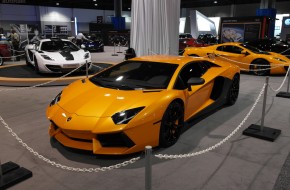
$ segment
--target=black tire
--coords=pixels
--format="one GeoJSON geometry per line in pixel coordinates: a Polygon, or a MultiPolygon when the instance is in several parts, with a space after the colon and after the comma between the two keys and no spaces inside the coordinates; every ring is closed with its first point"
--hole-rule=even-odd
{"type": "Polygon", "coordinates": [[[251,63],[250,68],[251,72],[255,75],[260,76],[266,76],[270,74],[270,65],[268,61],[262,59],[258,59],[251,63]]]}
{"type": "Polygon", "coordinates": [[[237,99],[239,94],[240,78],[239,74],[236,74],[233,78],[232,83],[229,89],[227,96],[227,105],[231,105],[235,104],[235,103],[237,99]]]}
{"type": "Polygon", "coordinates": [[[36,57],[34,57],[34,64],[35,62],[34,69],[36,74],[39,74],[40,73],[38,63],[36,57]]]}
{"type": "Polygon", "coordinates": [[[164,114],[162,118],[160,130],[159,139],[159,145],[162,147],[167,147],[171,146],[176,143],[179,137],[181,132],[181,128],[183,127],[184,123],[184,109],[182,105],[176,101],[174,101],[169,105],[164,114]]]}
{"type": "Polygon", "coordinates": [[[4,57],[3,59],[1,54],[0,57],[0,65],[1,67],[4,63],[4,57]]]}

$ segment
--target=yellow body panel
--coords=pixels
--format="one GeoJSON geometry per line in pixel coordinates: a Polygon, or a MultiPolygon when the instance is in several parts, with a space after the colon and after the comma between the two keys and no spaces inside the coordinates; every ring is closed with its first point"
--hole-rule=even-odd
{"type": "Polygon", "coordinates": [[[162,118],[166,109],[171,102],[178,99],[184,103],[184,118],[186,121],[215,102],[210,97],[216,76],[220,76],[232,80],[233,76],[239,72],[239,68],[224,61],[212,60],[205,58],[199,58],[172,56],[147,56],[133,59],[135,61],[150,61],[177,64],[179,65],[168,85],[167,89],[143,90],[122,90],[106,88],[95,85],[88,78],[84,81],[80,80],[71,84],[62,91],[60,102],[47,108],[47,117],[51,122],[49,133],[51,137],[55,137],[61,144],[68,147],[91,151],[95,154],[128,154],[144,150],[144,147],[148,145],[155,147],[159,145],[159,134],[162,118]],[[206,82],[202,85],[192,86],[192,92],[187,89],[183,90],[179,90],[173,89],[174,84],[180,70],[188,63],[198,60],[203,60],[210,61],[218,66],[209,69],[202,77],[206,82]],[[126,135],[135,145],[131,147],[106,147],[102,145],[98,136],[117,133],[121,133],[126,135]],[[116,125],[112,120],[111,116],[118,112],[144,106],[145,108],[141,111],[127,124],[120,124],[116,125]]]}
{"type": "Polygon", "coordinates": [[[206,57],[210,54],[211,54],[215,55],[214,59],[225,61],[227,61],[238,66],[243,70],[249,71],[250,69],[250,64],[254,62],[255,60],[259,59],[263,59],[270,63],[271,68],[270,73],[271,74],[285,74],[287,71],[284,66],[289,67],[290,63],[289,59],[283,55],[277,53],[271,52],[267,52],[270,54],[260,54],[252,52],[240,45],[241,43],[232,42],[228,42],[228,43],[219,44],[206,47],[187,47],[182,55],[187,56],[193,56],[206,57]],[[233,53],[222,51],[217,50],[217,48],[221,46],[225,46],[226,45],[236,46],[238,47],[249,53],[248,55],[243,54],[233,53]],[[276,58],[283,60],[285,61],[280,61],[276,58]]]}

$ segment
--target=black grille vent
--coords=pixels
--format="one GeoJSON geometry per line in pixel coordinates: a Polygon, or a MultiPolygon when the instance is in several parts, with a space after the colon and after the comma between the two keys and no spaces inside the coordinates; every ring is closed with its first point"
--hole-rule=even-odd
{"type": "Polygon", "coordinates": [[[116,133],[114,134],[107,134],[97,135],[97,137],[103,147],[127,147],[129,148],[135,145],[134,143],[126,134],[122,133],[116,133]]]}

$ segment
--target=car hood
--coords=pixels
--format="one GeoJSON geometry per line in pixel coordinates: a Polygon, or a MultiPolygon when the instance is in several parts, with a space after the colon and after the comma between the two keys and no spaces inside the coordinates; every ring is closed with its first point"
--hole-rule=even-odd
{"type": "Polygon", "coordinates": [[[48,56],[52,59],[56,61],[62,61],[79,60],[84,60],[84,56],[86,52],[84,50],[80,50],[78,51],[66,51],[50,52],[44,52],[43,54],[47,55],[48,56]]]}
{"type": "Polygon", "coordinates": [[[148,106],[159,100],[166,96],[165,95],[166,90],[149,90],[145,91],[141,90],[121,90],[105,88],[97,86],[88,81],[84,84],[79,84],[82,83],[78,81],[67,88],[63,92],[60,100],[58,105],[71,114],[76,114],[80,116],[95,117],[108,117],[118,112],[126,110],[144,106],[148,106]]]}

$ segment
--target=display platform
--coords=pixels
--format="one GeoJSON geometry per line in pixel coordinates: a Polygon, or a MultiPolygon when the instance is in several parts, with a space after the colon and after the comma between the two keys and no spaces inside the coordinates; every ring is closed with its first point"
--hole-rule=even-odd
{"type": "MultiPolygon", "coordinates": [[[[86,74],[85,72],[75,72],[65,77],[61,78],[59,78],[66,74],[65,73],[57,74],[37,74],[32,67],[30,67],[25,64],[10,64],[12,65],[8,65],[0,67],[0,86],[11,86],[24,87],[36,85],[48,82],[53,81],[53,82],[43,85],[44,86],[49,86],[66,85],[78,79],[84,78],[86,74]]],[[[93,63],[94,66],[92,68],[89,73],[89,75],[92,75],[107,67],[111,66],[111,64],[107,63],[93,63]]]]}

